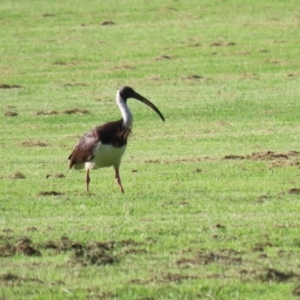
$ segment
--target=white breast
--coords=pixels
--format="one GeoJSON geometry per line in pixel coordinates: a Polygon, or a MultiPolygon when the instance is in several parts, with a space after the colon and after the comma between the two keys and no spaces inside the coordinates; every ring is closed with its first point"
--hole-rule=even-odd
{"type": "Polygon", "coordinates": [[[94,151],[93,155],[94,155],[93,159],[89,162],[85,162],[85,168],[88,169],[94,169],[113,166],[113,167],[118,168],[119,168],[121,160],[122,157],[126,149],[127,144],[122,147],[114,147],[110,145],[99,143],[98,144],[94,151]]]}

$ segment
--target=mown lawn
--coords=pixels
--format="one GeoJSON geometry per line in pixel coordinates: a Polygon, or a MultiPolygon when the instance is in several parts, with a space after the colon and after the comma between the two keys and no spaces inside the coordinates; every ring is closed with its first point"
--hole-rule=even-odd
{"type": "Polygon", "coordinates": [[[214,299],[297,299],[300,294],[300,244],[299,233],[300,191],[299,108],[300,18],[297,1],[234,1],[230,0],[178,1],[87,1],[3,0],[0,4],[0,119],[1,125],[0,156],[2,161],[0,175],[0,299],[214,299]],[[164,124],[153,111],[134,100],[127,101],[134,115],[133,133],[122,161],[121,176],[125,194],[121,194],[115,182],[113,169],[94,170],[91,174],[90,194],[85,192],[84,171],[68,170],[67,158],[75,144],[84,132],[97,125],[121,118],[115,102],[116,90],[127,84],[156,104],[167,119],[164,124]]]}

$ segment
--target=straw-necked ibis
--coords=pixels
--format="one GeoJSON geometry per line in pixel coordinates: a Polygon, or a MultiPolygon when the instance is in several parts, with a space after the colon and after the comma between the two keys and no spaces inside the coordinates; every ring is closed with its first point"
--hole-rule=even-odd
{"type": "Polygon", "coordinates": [[[132,114],[127,104],[127,99],[132,98],[140,101],[152,108],[160,117],[164,122],[164,117],[157,107],[148,100],[133,90],[131,87],[126,86],[118,90],[116,96],[116,101],[120,110],[122,115],[122,119],[104,124],[96,127],[85,133],[75,146],[73,151],[69,157],[69,165],[70,169],[74,166],[75,170],[86,169],[85,181],[86,183],[86,191],[89,192],[90,174],[90,170],[100,168],[113,166],[115,173],[115,179],[122,193],[125,193],[121,183],[119,171],[121,159],[126,149],[127,143],[127,139],[132,130],[133,118],[132,114]]]}

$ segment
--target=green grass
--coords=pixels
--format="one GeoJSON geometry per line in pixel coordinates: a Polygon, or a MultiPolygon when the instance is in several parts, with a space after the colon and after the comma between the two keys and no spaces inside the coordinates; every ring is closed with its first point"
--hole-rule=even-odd
{"type": "Polygon", "coordinates": [[[0,4],[0,85],[18,85],[22,87],[0,89],[1,154],[0,189],[0,299],[230,299],[292,299],[299,296],[299,211],[299,152],[299,134],[299,77],[299,15],[296,0],[266,1],[260,4],[256,1],[145,1],[33,1],[3,0],[0,4]],[[119,118],[120,114],[114,100],[116,91],[123,85],[129,85],[157,105],[167,119],[163,124],[156,114],[133,100],[128,101],[135,118],[133,132],[122,162],[121,173],[125,194],[121,195],[114,181],[114,171],[110,169],[91,171],[90,194],[85,193],[84,172],[68,171],[67,158],[80,135],[94,126],[119,118]],[[67,109],[89,110],[88,114],[66,114],[67,109]],[[100,25],[104,21],[114,21],[113,25],[100,25]],[[14,179],[19,173],[23,174],[24,179],[14,179]],[[6,115],[14,112],[18,114],[14,117],[6,115]]]}

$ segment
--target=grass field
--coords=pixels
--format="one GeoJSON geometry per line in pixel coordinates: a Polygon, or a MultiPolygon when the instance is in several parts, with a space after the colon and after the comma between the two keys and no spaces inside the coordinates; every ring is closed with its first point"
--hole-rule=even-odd
{"type": "Polygon", "coordinates": [[[300,84],[300,17],[298,0],[241,1],[226,0],[113,1],[1,0],[0,5],[0,118],[1,126],[0,155],[2,163],[0,173],[0,299],[133,299],[146,300],[169,299],[297,299],[300,295],[300,238],[299,234],[300,192],[299,112],[300,84]],[[165,124],[150,109],[133,100],[127,101],[135,117],[133,133],[122,161],[121,176],[125,194],[121,194],[115,182],[113,169],[94,170],[91,174],[90,194],[85,192],[84,172],[68,170],[67,158],[81,135],[94,126],[121,118],[115,102],[115,92],[124,85],[129,85],[157,105],[166,118],[165,124]]]}

